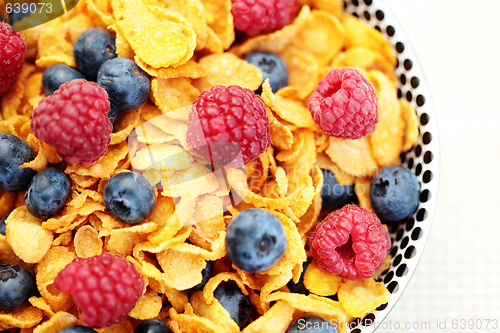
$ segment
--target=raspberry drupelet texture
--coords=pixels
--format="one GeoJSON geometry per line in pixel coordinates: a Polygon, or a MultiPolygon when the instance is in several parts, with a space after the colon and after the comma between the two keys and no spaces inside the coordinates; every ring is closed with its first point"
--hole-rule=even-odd
{"type": "Polygon", "coordinates": [[[310,243],[310,252],[313,258],[316,259],[320,268],[331,273],[350,280],[365,279],[372,277],[375,271],[380,267],[381,263],[386,256],[391,246],[391,241],[387,232],[376,215],[369,211],[356,205],[347,205],[342,208],[330,213],[316,228],[310,243]]]}
{"type": "Polygon", "coordinates": [[[219,85],[201,93],[197,100],[193,103],[189,119],[186,137],[188,143],[194,151],[208,159],[213,164],[239,166],[237,159],[241,151],[242,163],[245,164],[262,154],[271,144],[270,126],[264,103],[261,97],[248,89],[233,85],[228,87],[219,85]]]}
{"type": "Polygon", "coordinates": [[[17,79],[23,68],[26,49],[26,45],[21,35],[14,31],[10,25],[0,21],[0,95],[4,95],[7,91],[17,79]]]}
{"type": "Polygon", "coordinates": [[[374,131],[379,118],[378,109],[378,99],[374,87],[361,72],[354,68],[349,67],[345,67],[341,69],[334,69],[329,72],[326,77],[320,80],[314,92],[311,94],[308,107],[315,122],[326,134],[342,139],[357,139],[370,134],[374,131]]]}
{"type": "Polygon", "coordinates": [[[234,19],[235,28],[249,36],[252,36],[264,33],[268,33],[279,29],[290,23],[297,14],[299,6],[297,0],[232,0],[232,12],[234,19]]]}
{"type": "Polygon", "coordinates": [[[144,281],[141,277],[132,263],[117,255],[103,253],[103,254],[87,258],[77,258],[60,271],[54,282],[54,287],[61,292],[70,294],[80,310],[83,322],[87,325],[94,328],[103,328],[118,323],[127,317],[129,313],[133,308],[137,300],[142,294],[144,286],[144,281]]]}
{"type": "Polygon", "coordinates": [[[94,163],[106,153],[113,127],[107,116],[110,106],[107,92],[95,83],[81,79],[76,79],[63,84],[53,94],[42,99],[37,107],[33,112],[31,123],[31,128],[35,136],[56,149],[60,156],[70,163],[94,163]]]}

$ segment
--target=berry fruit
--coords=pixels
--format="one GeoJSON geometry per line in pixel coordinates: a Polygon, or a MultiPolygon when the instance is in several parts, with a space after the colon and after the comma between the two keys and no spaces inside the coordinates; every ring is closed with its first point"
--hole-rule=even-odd
{"type": "Polygon", "coordinates": [[[26,206],[29,212],[34,216],[45,220],[56,215],[61,212],[70,193],[70,181],[68,176],[62,171],[55,168],[50,167],[44,169],[34,176],[30,185],[25,195],[26,206]]]}
{"type": "Polygon", "coordinates": [[[78,325],[71,325],[73,326],[68,326],[58,331],[57,333],[96,333],[98,332],[88,326],[78,325]]]}
{"type": "Polygon", "coordinates": [[[288,85],[289,78],[288,71],[286,65],[282,59],[277,55],[272,53],[266,52],[253,52],[246,56],[245,59],[246,61],[255,66],[261,71],[263,77],[263,81],[269,79],[270,86],[272,91],[275,92],[280,89],[288,85]]]}
{"type": "Polygon", "coordinates": [[[31,123],[31,128],[36,137],[55,148],[60,156],[70,163],[94,163],[106,153],[112,129],[112,125],[107,116],[110,107],[106,91],[95,83],[80,79],[76,79],[63,84],[53,94],[42,99],[33,112],[31,123]]]}
{"type": "Polygon", "coordinates": [[[8,215],[4,216],[1,220],[0,218],[0,234],[5,235],[6,235],[6,224],[5,222],[8,217],[8,215]]]}
{"type": "Polygon", "coordinates": [[[77,67],[81,73],[83,73],[88,80],[95,81],[100,67],[107,60],[117,57],[115,42],[115,36],[106,30],[99,28],[94,28],[84,31],[77,39],[73,47],[73,54],[77,67]]]}
{"type": "Polygon", "coordinates": [[[276,0],[272,1],[266,0],[232,0],[232,12],[234,19],[234,24],[235,28],[249,36],[272,32],[281,28],[290,23],[297,14],[299,5],[297,0],[276,0]]]}
{"type": "Polygon", "coordinates": [[[194,103],[189,118],[188,127],[186,137],[188,143],[194,151],[208,159],[213,164],[219,165],[236,164],[246,164],[263,153],[271,145],[270,127],[263,100],[251,90],[234,85],[228,87],[217,85],[206,91],[202,92],[194,103]],[[241,163],[234,160],[241,153],[242,159],[241,163]]]}
{"type": "Polygon", "coordinates": [[[354,184],[348,185],[340,185],[337,180],[334,174],[330,171],[326,169],[322,169],[322,171],[324,178],[323,186],[321,190],[322,204],[322,210],[327,210],[331,211],[340,208],[349,202],[353,199],[355,195],[354,188],[354,184]]]}
{"type": "Polygon", "coordinates": [[[54,91],[58,89],[63,83],[70,81],[74,79],[85,79],[84,75],[77,70],[67,65],[62,63],[58,63],[53,65],[49,67],[43,72],[42,79],[42,83],[44,91],[46,96],[52,95],[54,91]]]}
{"type": "Polygon", "coordinates": [[[205,285],[214,274],[214,270],[213,263],[212,261],[206,261],[206,266],[202,271],[202,281],[197,285],[193,287],[186,290],[184,291],[188,292],[191,292],[198,291],[203,289],[205,285]]]}
{"type": "Polygon", "coordinates": [[[243,211],[233,218],[227,228],[225,242],[227,254],[229,258],[238,268],[251,273],[255,273],[262,272],[268,269],[278,262],[284,254],[287,247],[287,240],[285,231],[279,219],[271,213],[262,209],[248,209],[243,211]]]}
{"type": "Polygon", "coordinates": [[[35,278],[32,274],[22,267],[16,265],[2,264],[0,267],[0,310],[12,310],[20,307],[28,303],[28,299],[36,294],[37,290],[35,278]]]}
{"type": "Polygon", "coordinates": [[[233,320],[237,323],[241,330],[248,325],[250,321],[251,308],[251,304],[248,296],[245,296],[238,286],[233,282],[223,282],[216,288],[214,292],[214,296],[219,302],[228,312],[233,320]]]}
{"type": "Polygon", "coordinates": [[[292,323],[286,333],[337,333],[338,331],[332,323],[326,319],[322,317],[315,315],[306,315],[299,318],[292,323]]]}
{"type": "Polygon", "coordinates": [[[312,116],[317,126],[321,128],[326,134],[342,139],[357,139],[370,134],[375,130],[375,126],[379,119],[378,108],[378,99],[373,86],[360,71],[354,68],[349,67],[345,67],[341,69],[332,69],[324,78],[320,80],[315,90],[310,97],[308,106],[312,116]]]}
{"type": "Polygon", "coordinates": [[[148,319],[139,324],[134,331],[134,333],[171,333],[172,331],[167,324],[163,321],[159,319],[148,319]]]}
{"type": "Polygon", "coordinates": [[[6,191],[13,192],[27,189],[36,171],[28,168],[19,169],[19,166],[32,160],[36,157],[34,150],[24,141],[8,133],[0,133],[0,189],[6,191]]]}
{"type": "Polygon", "coordinates": [[[310,242],[310,252],[313,258],[317,260],[318,264],[321,269],[349,280],[366,279],[372,277],[389,251],[391,243],[388,233],[374,213],[355,205],[347,205],[328,215],[316,228],[310,242]]]}
{"type": "Polygon", "coordinates": [[[135,172],[122,172],[113,176],[107,183],[104,188],[103,194],[105,206],[108,212],[117,219],[125,223],[133,225],[141,222],[148,218],[153,210],[155,202],[155,195],[151,185],[145,177],[135,172]]]}
{"type": "Polygon", "coordinates": [[[370,195],[372,205],[377,215],[382,219],[390,221],[397,221],[402,220],[408,217],[417,209],[420,200],[420,184],[414,173],[406,167],[402,166],[392,166],[381,169],[371,182],[370,195]]]}
{"type": "Polygon", "coordinates": [[[119,111],[128,111],[136,109],[140,107],[148,100],[150,93],[150,83],[149,76],[140,68],[136,64],[133,60],[126,58],[115,58],[107,61],[100,67],[97,77],[97,83],[107,91],[110,99],[111,106],[119,111]]]}
{"type": "Polygon", "coordinates": [[[93,328],[101,328],[115,324],[126,318],[143,292],[144,282],[132,263],[117,255],[103,253],[103,254],[87,258],[77,258],[60,271],[54,281],[54,287],[61,292],[70,294],[78,307],[82,316],[82,321],[87,325],[93,328]]]}
{"type": "Polygon", "coordinates": [[[26,50],[26,46],[24,40],[19,33],[15,32],[9,24],[0,21],[0,96],[6,93],[20,75],[24,64],[24,59],[26,50]]]}

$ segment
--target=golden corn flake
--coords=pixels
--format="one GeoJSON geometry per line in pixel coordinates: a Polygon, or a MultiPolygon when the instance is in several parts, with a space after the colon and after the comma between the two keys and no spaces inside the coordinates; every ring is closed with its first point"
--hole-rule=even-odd
{"type": "Polygon", "coordinates": [[[272,332],[286,332],[291,323],[293,319],[294,309],[287,302],[283,301],[278,301],[266,312],[260,317],[251,323],[241,331],[247,333],[272,332]]]}
{"type": "Polygon", "coordinates": [[[162,307],[162,298],[158,294],[158,293],[152,290],[147,290],[136,302],[134,307],[129,314],[130,317],[141,320],[145,320],[154,318],[158,316],[162,307]]]}
{"type": "Polygon", "coordinates": [[[43,322],[42,324],[38,326],[34,329],[33,333],[46,333],[57,332],[62,329],[69,326],[81,324],[81,322],[73,315],[67,312],[60,311],[58,312],[48,320],[43,322]]]}
{"type": "Polygon", "coordinates": [[[401,109],[401,113],[403,120],[405,124],[404,137],[402,151],[407,151],[411,149],[413,145],[418,141],[419,135],[418,118],[415,110],[412,105],[408,102],[403,100],[399,100],[401,109]]]}
{"type": "Polygon", "coordinates": [[[63,63],[71,67],[77,67],[73,57],[73,46],[57,32],[43,32],[38,39],[38,56],[35,64],[39,67],[45,68],[58,63],[63,63]]]}
{"type": "Polygon", "coordinates": [[[151,95],[154,102],[164,114],[187,106],[191,106],[198,96],[200,92],[197,88],[193,86],[188,78],[181,77],[181,78],[162,79],[158,78],[151,81],[151,95]]]}
{"type": "Polygon", "coordinates": [[[133,58],[139,67],[145,71],[148,74],[153,77],[161,79],[186,78],[196,79],[201,77],[205,75],[205,71],[200,64],[192,59],[181,65],[162,68],[155,68],[150,66],[144,62],[139,57],[135,56],[133,58]]]}
{"type": "Polygon", "coordinates": [[[33,327],[39,323],[44,317],[43,311],[30,305],[26,305],[24,306],[13,310],[5,311],[0,311],[0,329],[21,328],[28,328],[33,327]]]}
{"type": "Polygon", "coordinates": [[[78,229],[75,234],[74,238],[74,242],[75,252],[78,257],[89,257],[101,254],[103,245],[102,239],[99,237],[99,233],[90,225],[85,225],[78,229]]]}
{"type": "Polygon", "coordinates": [[[222,49],[227,49],[233,42],[235,38],[233,20],[233,16],[231,10],[232,5],[231,0],[201,0],[205,13],[206,22],[210,28],[218,38],[220,41],[222,49]]]}
{"type": "Polygon", "coordinates": [[[327,272],[323,270],[318,266],[316,261],[312,261],[309,265],[304,275],[304,286],[311,292],[317,295],[322,296],[330,296],[334,295],[338,292],[340,285],[342,281],[342,278],[327,272]]]}
{"type": "Polygon", "coordinates": [[[365,178],[357,177],[354,182],[355,186],[355,193],[359,201],[359,206],[368,210],[374,212],[371,202],[370,192],[371,182],[372,178],[365,178]]]}
{"type": "Polygon", "coordinates": [[[16,193],[12,192],[8,192],[6,191],[0,190],[0,216],[5,216],[13,210],[17,196],[16,193]]]}
{"type": "Polygon", "coordinates": [[[167,249],[167,250],[161,252],[156,255],[158,262],[162,268],[163,272],[163,278],[167,286],[179,290],[185,290],[193,287],[200,283],[202,279],[201,271],[206,267],[206,261],[201,256],[194,254],[167,249]]]}
{"type": "Polygon", "coordinates": [[[361,318],[373,311],[379,306],[387,302],[391,295],[382,282],[377,282],[371,278],[371,279],[351,281],[352,280],[345,280],[341,283],[338,295],[339,301],[343,308],[352,316],[361,318]]]}
{"type": "Polygon", "coordinates": [[[378,170],[378,166],[377,162],[373,156],[370,142],[367,136],[356,140],[342,140],[334,137],[330,137],[329,147],[325,151],[330,158],[341,170],[349,175],[359,177],[372,176],[376,174],[378,170]]]}
{"type": "Polygon", "coordinates": [[[318,81],[320,69],[318,64],[313,56],[299,49],[293,48],[287,48],[281,52],[281,56],[287,67],[289,76],[289,86],[294,87],[299,91],[299,95],[302,99],[308,96],[315,90],[318,81]]]}
{"type": "Polygon", "coordinates": [[[215,323],[220,327],[224,329],[225,332],[229,332],[234,333],[240,332],[239,328],[237,324],[231,317],[228,311],[219,303],[217,299],[213,298],[210,303],[205,300],[201,291],[198,291],[193,294],[190,299],[190,304],[192,305],[194,313],[202,317],[206,318],[215,323]]]}
{"type": "Polygon", "coordinates": [[[169,310],[169,315],[172,320],[170,327],[174,328],[177,327],[182,327],[182,330],[179,328],[177,332],[174,331],[174,333],[180,332],[185,333],[196,333],[200,332],[213,333],[224,333],[225,331],[223,327],[207,318],[201,317],[192,313],[178,313],[174,307],[169,310]]]}
{"type": "Polygon", "coordinates": [[[316,165],[322,169],[326,169],[333,173],[336,179],[340,185],[349,185],[354,183],[354,177],[342,171],[330,158],[326,153],[318,153],[316,157],[316,165]]]}
{"type": "Polygon", "coordinates": [[[327,12],[334,15],[338,18],[342,18],[344,14],[344,2],[341,0],[301,0],[300,3],[308,4],[311,8],[316,9],[327,12]]]}

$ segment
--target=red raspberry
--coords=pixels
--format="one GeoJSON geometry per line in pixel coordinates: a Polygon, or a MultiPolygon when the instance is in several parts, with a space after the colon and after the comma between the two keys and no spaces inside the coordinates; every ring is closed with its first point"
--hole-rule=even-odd
{"type": "Polygon", "coordinates": [[[54,282],[54,287],[61,292],[70,294],[80,310],[83,322],[87,325],[94,328],[101,328],[115,324],[125,319],[133,308],[137,300],[142,294],[144,286],[143,280],[132,263],[117,255],[103,253],[103,254],[87,258],[78,258],[74,260],[58,273],[54,282]]]}
{"type": "Polygon", "coordinates": [[[376,215],[365,209],[355,205],[347,205],[342,208],[330,213],[316,228],[310,243],[310,253],[317,261],[320,268],[331,273],[350,280],[365,279],[372,277],[375,271],[380,267],[381,263],[386,256],[391,246],[391,241],[387,232],[376,215]]]}
{"type": "Polygon", "coordinates": [[[232,0],[232,12],[234,19],[234,25],[237,30],[243,32],[249,36],[253,36],[258,34],[271,32],[279,29],[290,23],[297,14],[299,6],[297,0],[232,0]]]}
{"type": "Polygon", "coordinates": [[[110,109],[110,105],[107,92],[95,83],[80,79],[65,82],[53,94],[42,99],[32,115],[31,128],[35,136],[56,149],[60,156],[70,163],[94,163],[107,152],[107,148],[110,141],[110,135],[112,131],[112,125],[108,118],[107,113],[110,109]]]}
{"type": "Polygon", "coordinates": [[[315,90],[311,95],[309,101],[309,109],[315,122],[326,134],[342,139],[357,139],[370,134],[375,130],[375,126],[379,119],[378,108],[378,99],[373,86],[362,73],[355,69],[350,67],[345,67],[341,69],[334,69],[329,72],[326,77],[320,80],[315,90]]]}
{"type": "Polygon", "coordinates": [[[0,95],[4,95],[7,91],[17,79],[23,68],[26,48],[25,42],[19,34],[13,30],[9,24],[0,22],[0,95]]]}
{"type": "Polygon", "coordinates": [[[262,154],[271,145],[270,127],[264,103],[261,97],[250,90],[235,85],[227,87],[219,85],[201,93],[198,98],[193,104],[189,117],[188,128],[186,136],[188,144],[199,154],[207,158],[216,165],[226,165],[233,161],[240,151],[244,165],[262,154]]]}

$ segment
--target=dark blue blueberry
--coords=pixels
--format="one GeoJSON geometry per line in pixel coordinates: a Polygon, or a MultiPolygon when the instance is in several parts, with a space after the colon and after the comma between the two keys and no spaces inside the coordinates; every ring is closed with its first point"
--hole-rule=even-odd
{"type": "Polygon", "coordinates": [[[81,325],[74,325],[63,328],[63,329],[58,331],[57,333],[97,333],[95,330],[89,327],[81,325]]]}
{"type": "Polygon", "coordinates": [[[308,267],[311,262],[311,259],[303,263],[303,270],[299,279],[298,283],[294,283],[292,279],[287,285],[291,292],[294,293],[302,294],[307,295],[310,293],[308,289],[304,286],[304,275],[308,267]]]}
{"type": "Polygon", "coordinates": [[[233,320],[237,323],[241,330],[248,325],[250,321],[250,317],[252,308],[249,298],[243,294],[239,287],[233,282],[223,282],[214,290],[214,296],[219,302],[228,312],[233,320]]]}
{"type": "Polygon", "coordinates": [[[257,209],[253,208],[241,212],[235,217],[231,221],[227,229],[225,238],[226,250],[229,258],[238,268],[251,273],[255,273],[264,271],[268,269],[281,259],[285,252],[287,245],[287,241],[285,231],[279,219],[274,215],[262,209],[257,209]]]}
{"type": "Polygon", "coordinates": [[[316,315],[306,315],[299,318],[291,324],[289,328],[286,332],[287,333],[339,333],[335,326],[331,322],[324,318],[316,315]]]}
{"type": "Polygon", "coordinates": [[[113,107],[120,111],[128,111],[136,109],[143,105],[148,100],[150,93],[150,81],[149,77],[143,70],[139,68],[133,60],[126,58],[116,58],[107,61],[102,65],[98,73],[97,79],[97,83],[106,90],[109,96],[110,102],[113,107]]]}
{"type": "Polygon", "coordinates": [[[34,159],[36,155],[33,149],[24,141],[8,133],[0,133],[0,189],[5,191],[14,192],[27,189],[32,179],[36,172],[29,168],[19,169],[19,166],[34,159]]]}
{"type": "Polygon", "coordinates": [[[108,112],[108,118],[112,124],[114,129],[115,126],[118,120],[120,113],[121,112],[112,107],[111,108],[108,112]]]}
{"type": "Polygon", "coordinates": [[[117,57],[116,53],[115,38],[111,33],[104,29],[98,28],[92,28],[82,33],[77,39],[73,47],[73,55],[78,69],[89,80],[95,81],[100,67],[107,60],[117,57]]]}
{"type": "Polygon", "coordinates": [[[68,176],[62,171],[52,167],[44,169],[34,176],[25,195],[26,206],[30,213],[34,216],[45,220],[54,216],[61,212],[70,193],[70,181],[68,176]]]}
{"type": "Polygon", "coordinates": [[[144,321],[136,327],[134,333],[170,333],[172,332],[168,325],[163,321],[158,319],[150,319],[144,321]]]}
{"type": "Polygon", "coordinates": [[[32,274],[22,267],[16,265],[2,264],[0,267],[0,310],[12,310],[20,307],[28,303],[28,299],[36,294],[37,290],[35,278],[32,274]]]}
{"type": "Polygon", "coordinates": [[[74,68],[68,66],[65,64],[59,63],[53,65],[49,67],[43,72],[42,79],[42,83],[44,91],[46,96],[51,95],[64,83],[70,81],[74,79],[85,79],[84,75],[74,68]]]}
{"type": "Polygon", "coordinates": [[[287,68],[284,62],[279,56],[272,53],[264,52],[253,52],[246,56],[245,59],[246,61],[255,66],[261,71],[263,78],[263,83],[268,77],[272,91],[275,92],[281,88],[288,85],[289,77],[288,73],[287,68]]]}
{"type": "Polygon", "coordinates": [[[18,11],[12,10],[9,17],[9,24],[12,25],[17,22],[22,20],[24,18],[29,16],[34,12],[31,10],[20,10],[18,11]]]}
{"type": "Polygon", "coordinates": [[[370,190],[371,202],[374,209],[379,218],[390,221],[397,221],[402,220],[410,216],[416,209],[419,203],[420,191],[420,184],[414,173],[406,167],[402,166],[390,166],[380,170],[376,176],[372,179],[370,190]]]}
{"type": "Polygon", "coordinates": [[[330,171],[326,169],[322,169],[324,180],[323,186],[321,191],[322,201],[322,210],[327,210],[332,211],[340,208],[351,201],[355,195],[354,184],[348,185],[340,185],[336,179],[335,175],[330,171]]]}
{"type": "Polygon", "coordinates": [[[187,292],[192,292],[202,290],[208,281],[214,274],[213,262],[211,261],[207,261],[206,267],[202,270],[202,281],[197,285],[189,289],[185,290],[187,292]]]}
{"type": "Polygon", "coordinates": [[[151,185],[145,177],[135,172],[123,172],[112,176],[105,186],[103,194],[105,206],[108,212],[117,219],[125,223],[133,225],[141,222],[148,218],[153,210],[155,202],[155,196],[151,185]]]}
{"type": "Polygon", "coordinates": [[[6,225],[5,221],[8,217],[8,215],[4,216],[0,221],[0,234],[5,235],[6,235],[6,225]]]}

